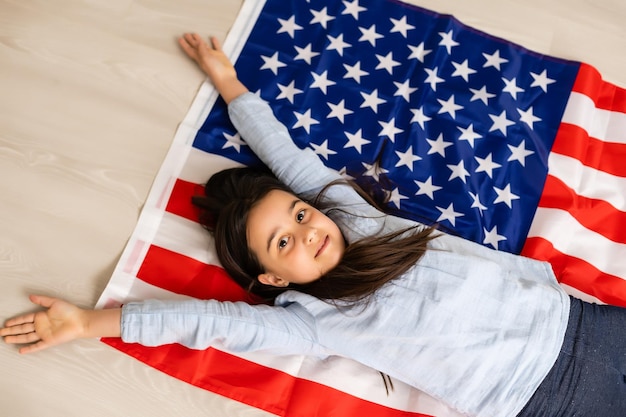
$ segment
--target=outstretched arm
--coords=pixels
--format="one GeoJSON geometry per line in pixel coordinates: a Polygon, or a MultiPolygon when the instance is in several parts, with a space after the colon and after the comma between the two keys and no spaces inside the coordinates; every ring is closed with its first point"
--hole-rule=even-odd
{"type": "Polygon", "coordinates": [[[178,40],[181,47],[187,55],[197,63],[200,68],[209,78],[227,104],[248,90],[238,79],[235,68],[223,51],[220,43],[215,37],[211,37],[211,46],[206,42],[197,34],[185,34],[178,40]]]}
{"type": "Polygon", "coordinates": [[[103,337],[120,337],[120,325],[121,309],[85,310],[65,301],[54,298],[36,295],[31,295],[30,299],[33,303],[46,308],[46,310],[16,317],[7,321],[4,327],[0,329],[0,336],[4,337],[5,342],[11,344],[26,344],[18,351],[23,354],[41,350],[80,338],[103,337]]]}

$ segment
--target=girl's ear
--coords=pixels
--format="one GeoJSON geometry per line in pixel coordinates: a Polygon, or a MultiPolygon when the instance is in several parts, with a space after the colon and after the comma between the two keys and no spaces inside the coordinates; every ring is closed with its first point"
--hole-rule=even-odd
{"type": "Polygon", "coordinates": [[[269,273],[263,273],[258,275],[258,281],[262,283],[263,284],[278,287],[287,287],[289,284],[289,282],[273,274],[269,273]]]}

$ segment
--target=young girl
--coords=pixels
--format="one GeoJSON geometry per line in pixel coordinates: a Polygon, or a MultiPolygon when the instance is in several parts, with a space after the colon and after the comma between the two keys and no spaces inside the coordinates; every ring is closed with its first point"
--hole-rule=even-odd
{"type": "Polygon", "coordinates": [[[30,299],[47,310],[10,319],[0,333],[7,343],[26,344],[19,352],[32,352],[81,337],[121,336],[124,341],[149,345],[176,343],[202,350],[218,340],[231,351],[267,350],[278,354],[339,355],[349,357],[428,393],[468,416],[626,416],[626,309],[588,304],[569,297],[559,286],[549,264],[493,250],[378,211],[331,171],[326,169],[311,150],[298,150],[265,102],[248,92],[214,38],[211,47],[194,34],[181,37],[180,46],[206,73],[229,106],[229,115],[243,138],[279,179],[255,170],[230,170],[215,175],[207,185],[207,196],[195,200],[205,211],[205,223],[214,232],[220,262],[242,286],[274,302],[274,306],[198,300],[168,302],[155,300],[126,304],[122,309],[82,310],[62,300],[34,295],[30,299]],[[319,194],[319,202],[310,199],[319,194]]]}

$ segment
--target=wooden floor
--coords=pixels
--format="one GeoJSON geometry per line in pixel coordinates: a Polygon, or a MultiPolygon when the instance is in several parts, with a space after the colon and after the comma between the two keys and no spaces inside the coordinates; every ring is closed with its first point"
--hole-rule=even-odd
{"type": "MultiPolygon", "coordinates": [[[[92,306],[102,291],[135,224],[150,187],[176,130],[204,77],[178,50],[174,39],[186,30],[224,38],[241,5],[240,0],[0,0],[0,320],[31,309],[26,296],[32,292],[63,296],[85,307],[92,306]]],[[[14,347],[0,344],[0,415],[5,417],[132,416],[259,416],[267,414],[174,380],[94,340],[85,340],[29,356],[19,356],[14,347]]],[[[543,53],[587,62],[597,67],[608,80],[626,87],[626,2],[622,0],[476,0],[469,2],[454,0],[412,0],[425,8],[453,14],[465,23],[543,53]]]]}

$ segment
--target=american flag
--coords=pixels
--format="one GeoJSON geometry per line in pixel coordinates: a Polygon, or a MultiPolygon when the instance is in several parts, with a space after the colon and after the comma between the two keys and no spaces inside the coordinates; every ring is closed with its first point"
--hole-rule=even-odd
{"type": "MultiPolygon", "coordinates": [[[[437,222],[448,231],[492,248],[550,261],[563,285],[572,293],[589,300],[626,306],[626,236],[619,225],[626,224],[626,169],[622,161],[626,160],[626,95],[624,90],[604,81],[592,66],[545,56],[463,25],[452,17],[391,0],[305,1],[247,1],[224,47],[232,53],[241,80],[271,105],[278,119],[287,126],[299,147],[311,147],[328,166],[388,194],[391,213],[423,221],[437,222]]],[[[209,237],[199,226],[190,199],[212,173],[237,164],[260,164],[228,119],[226,107],[208,83],[201,89],[159,173],[135,231],[98,305],[107,306],[137,299],[190,297],[245,301],[247,295],[230,281],[217,262],[209,237]]],[[[322,361],[304,357],[275,358],[260,354],[234,355],[215,348],[196,352],[175,345],[151,349],[107,339],[111,345],[182,380],[279,415],[292,416],[334,415],[426,415],[449,417],[458,415],[428,396],[395,381],[395,390],[388,397],[377,372],[346,359],[334,358],[322,361]]]]}

